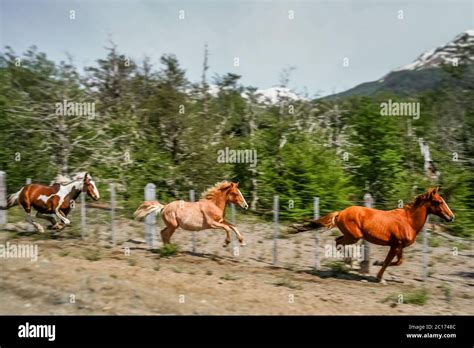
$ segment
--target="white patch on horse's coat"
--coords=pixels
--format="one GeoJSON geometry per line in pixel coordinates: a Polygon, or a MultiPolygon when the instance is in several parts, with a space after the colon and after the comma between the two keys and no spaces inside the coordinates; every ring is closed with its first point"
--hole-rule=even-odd
{"type": "Polygon", "coordinates": [[[37,199],[42,201],[46,204],[50,197],[54,195],[47,196],[45,195],[41,195],[38,197],[39,198],[37,199]]]}
{"type": "Polygon", "coordinates": [[[67,195],[71,192],[73,188],[76,188],[76,190],[81,190],[82,186],[82,180],[74,181],[69,184],[65,185],[61,185],[59,191],[56,193],[49,196],[43,195],[41,195],[37,198],[45,203],[52,197],[54,196],[58,196],[59,200],[58,205],[54,208],[55,210],[55,215],[62,221],[66,224],[70,224],[70,221],[59,213],[59,210],[63,203],[67,195]]]}

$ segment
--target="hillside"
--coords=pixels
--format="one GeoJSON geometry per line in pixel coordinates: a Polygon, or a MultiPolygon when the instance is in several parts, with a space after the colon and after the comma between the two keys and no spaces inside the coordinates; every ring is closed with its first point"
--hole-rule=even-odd
{"type": "Polygon", "coordinates": [[[444,69],[444,66],[469,65],[471,70],[474,60],[474,30],[468,30],[456,36],[453,40],[442,46],[421,54],[417,59],[410,63],[392,71],[378,80],[363,83],[346,91],[327,97],[328,99],[356,95],[363,95],[372,96],[380,93],[391,92],[400,95],[409,95],[415,92],[424,92],[436,88],[442,81],[449,84],[456,83],[448,73],[444,69]]]}

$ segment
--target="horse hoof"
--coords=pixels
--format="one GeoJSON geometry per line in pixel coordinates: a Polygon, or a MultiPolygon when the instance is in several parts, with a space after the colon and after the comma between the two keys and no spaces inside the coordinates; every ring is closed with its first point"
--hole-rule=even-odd
{"type": "Polygon", "coordinates": [[[245,246],[248,244],[245,242],[240,242],[240,246],[245,246]]]}
{"type": "Polygon", "coordinates": [[[373,264],[375,266],[382,266],[383,264],[383,262],[379,261],[374,261],[373,264]]]}
{"type": "Polygon", "coordinates": [[[45,232],[42,226],[37,226],[37,232],[42,233],[44,233],[45,232]]]}

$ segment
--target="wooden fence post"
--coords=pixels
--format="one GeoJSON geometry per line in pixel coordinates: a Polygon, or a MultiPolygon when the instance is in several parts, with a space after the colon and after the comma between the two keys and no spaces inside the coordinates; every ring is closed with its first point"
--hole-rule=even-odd
{"type": "Polygon", "coordinates": [[[84,192],[82,192],[80,196],[81,198],[81,206],[80,210],[81,214],[81,236],[82,240],[84,240],[87,232],[86,213],[86,193],[84,192]]]}
{"type": "MultiPolygon", "coordinates": [[[[150,248],[154,248],[156,244],[156,214],[152,213],[153,214],[148,214],[145,218],[144,222],[145,228],[145,240],[147,244],[150,248]]],[[[152,201],[156,200],[156,185],[152,183],[148,183],[145,187],[144,192],[144,201],[152,201]]]]}
{"type": "MultiPolygon", "coordinates": [[[[6,207],[7,203],[7,198],[6,177],[6,172],[2,171],[0,171],[0,206],[5,207],[6,207]]],[[[5,210],[0,210],[0,225],[3,225],[7,223],[7,211],[5,210]]]]}
{"type": "Polygon", "coordinates": [[[423,264],[422,277],[424,283],[427,279],[428,275],[428,260],[429,256],[428,251],[428,244],[429,234],[428,230],[429,226],[429,217],[428,215],[425,224],[423,228],[423,249],[422,266],[423,264]]]}
{"type": "MultiPolygon", "coordinates": [[[[195,254],[196,254],[196,249],[197,251],[196,244],[196,238],[195,231],[192,231],[192,253],[195,254]]],[[[192,202],[196,201],[195,200],[195,192],[194,190],[190,190],[189,193],[189,200],[192,202]]]]}
{"type": "Polygon", "coordinates": [[[278,262],[277,251],[278,253],[277,246],[277,242],[279,234],[279,196],[275,195],[273,201],[273,217],[274,223],[273,244],[273,265],[276,266],[278,262]]]}
{"type": "Polygon", "coordinates": [[[109,185],[110,191],[110,196],[111,216],[111,240],[113,245],[115,246],[116,240],[116,236],[115,217],[115,202],[116,204],[115,197],[115,187],[114,183],[110,183],[109,185]]]}
{"type": "MultiPolygon", "coordinates": [[[[370,269],[370,249],[369,242],[364,239],[363,241],[364,255],[363,260],[360,264],[360,269],[362,273],[369,273],[370,269]]],[[[370,208],[374,207],[373,206],[374,202],[373,198],[370,193],[366,193],[364,196],[364,203],[365,207],[370,208]]]]}
{"type": "MultiPolygon", "coordinates": [[[[315,237],[315,270],[320,270],[320,235],[319,231],[314,231],[315,237]]],[[[320,215],[319,206],[319,197],[314,197],[314,209],[313,216],[314,220],[315,220],[319,219],[320,215]]]]}
{"type": "MultiPolygon", "coordinates": [[[[236,241],[235,233],[232,230],[231,245],[233,258],[239,256],[239,246],[237,246],[235,241],[236,241]]],[[[235,204],[231,203],[230,205],[231,209],[231,223],[235,225],[236,225],[236,211],[235,204]]]]}

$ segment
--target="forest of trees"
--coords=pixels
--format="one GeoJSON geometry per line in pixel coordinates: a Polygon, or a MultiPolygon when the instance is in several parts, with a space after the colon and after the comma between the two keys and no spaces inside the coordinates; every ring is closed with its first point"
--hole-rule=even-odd
{"type": "MultiPolygon", "coordinates": [[[[0,56],[0,169],[6,172],[8,192],[18,190],[28,177],[38,182],[49,183],[58,175],[88,170],[94,177],[105,200],[109,181],[116,183],[123,206],[132,211],[143,198],[143,188],[149,182],[156,183],[158,199],[164,202],[177,198],[187,198],[189,189],[199,192],[221,180],[239,181],[242,191],[253,211],[262,216],[270,215],[273,195],[279,194],[283,219],[299,219],[312,216],[313,196],[319,196],[322,213],[361,203],[364,193],[371,192],[379,209],[397,208],[400,200],[406,203],[433,183],[426,178],[419,143],[421,137],[430,147],[432,157],[440,174],[439,183],[456,217],[455,223],[446,226],[452,234],[474,235],[474,76],[472,67],[461,66],[450,70],[451,80],[428,93],[412,95],[409,100],[421,102],[421,117],[417,120],[406,117],[385,117],[380,115],[380,103],[388,99],[401,100],[396,95],[291,101],[283,96],[276,104],[262,103],[255,95],[255,87],[243,85],[237,74],[208,77],[207,49],[204,54],[202,80],[191,84],[175,55],[164,55],[156,62],[146,58],[140,62],[131,61],[111,43],[107,55],[80,73],[71,58],[56,64],[34,46],[21,55],[7,46],[0,56]],[[250,149],[258,151],[258,163],[254,168],[245,163],[218,163],[217,152],[227,147],[233,149],[250,149]],[[65,101],[95,103],[95,117],[58,114],[56,104],[65,101]],[[210,84],[218,87],[217,97],[208,92],[210,84]]],[[[289,83],[287,78],[282,78],[282,85],[289,83]]]]}

